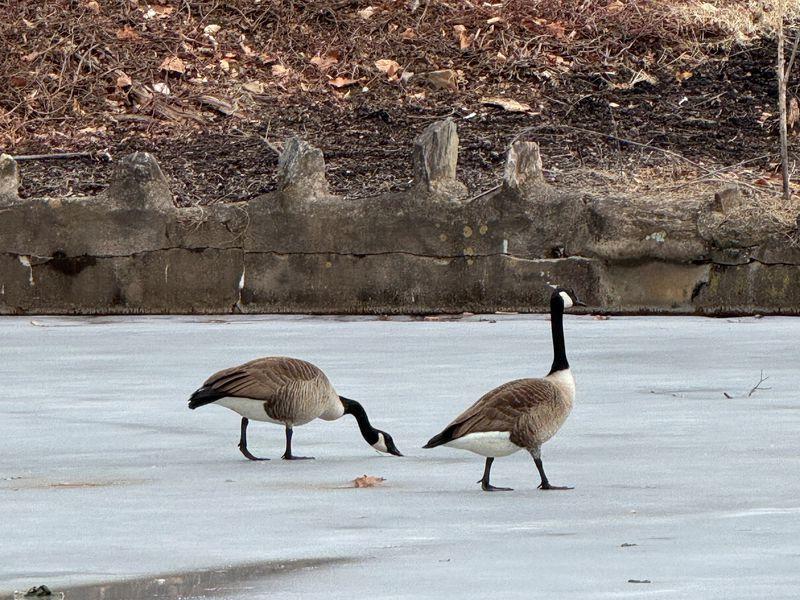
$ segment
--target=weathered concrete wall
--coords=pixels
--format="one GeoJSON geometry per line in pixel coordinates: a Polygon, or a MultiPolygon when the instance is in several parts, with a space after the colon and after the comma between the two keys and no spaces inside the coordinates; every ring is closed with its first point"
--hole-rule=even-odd
{"type": "Polygon", "coordinates": [[[800,233],[776,236],[769,224],[736,218],[746,200],[734,190],[724,190],[714,198],[679,202],[592,195],[546,185],[537,144],[517,141],[510,149],[503,182],[494,192],[470,199],[456,176],[458,135],[451,121],[432,124],[419,138],[413,151],[415,183],[409,192],[355,200],[340,199],[329,193],[321,151],[298,139],[288,141],[279,165],[279,190],[244,204],[185,209],[174,208],[167,181],[152,155],[135,152],[118,163],[109,189],[94,198],[20,200],[17,193],[20,170],[10,157],[0,157],[0,314],[193,313],[267,312],[354,313],[398,313],[534,311],[546,308],[549,283],[573,287],[592,310],[620,312],[800,314],[800,233]]]}

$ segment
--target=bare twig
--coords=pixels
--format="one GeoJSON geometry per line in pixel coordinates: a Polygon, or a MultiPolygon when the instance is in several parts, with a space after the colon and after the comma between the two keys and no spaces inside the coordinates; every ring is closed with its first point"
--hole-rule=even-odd
{"type": "Polygon", "coordinates": [[[500,189],[502,186],[502,184],[498,184],[470,198],[469,198],[468,202],[472,201],[487,195],[495,191],[500,189]]]}
{"type": "Polygon", "coordinates": [[[689,159],[676,152],[648,144],[628,139],[609,133],[563,124],[552,124],[526,128],[521,131],[511,140],[511,144],[518,140],[527,133],[544,128],[553,128],[564,129],[607,138],[635,146],[649,149],[660,152],[664,154],[685,162],[708,173],[713,173],[713,170],[689,159]]]}
{"type": "Polygon", "coordinates": [[[764,376],[763,369],[760,374],[760,379],[758,383],[751,389],[747,396],[747,397],[751,397],[753,393],[760,389],[763,390],[767,390],[772,388],[761,387],[761,384],[769,378],[764,376]]]}

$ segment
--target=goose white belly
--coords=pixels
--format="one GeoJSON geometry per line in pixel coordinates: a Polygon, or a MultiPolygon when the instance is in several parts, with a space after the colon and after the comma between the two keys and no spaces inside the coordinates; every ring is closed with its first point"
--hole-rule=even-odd
{"type": "Polygon", "coordinates": [[[468,434],[446,443],[444,446],[471,451],[472,452],[487,457],[500,457],[507,456],[521,450],[520,446],[515,444],[510,441],[510,432],[493,431],[491,432],[480,432],[468,434]]]}
{"type": "Polygon", "coordinates": [[[263,421],[280,424],[284,423],[273,419],[268,416],[265,410],[263,401],[250,398],[238,397],[225,397],[218,400],[214,403],[234,411],[244,417],[252,420],[263,421]]]}

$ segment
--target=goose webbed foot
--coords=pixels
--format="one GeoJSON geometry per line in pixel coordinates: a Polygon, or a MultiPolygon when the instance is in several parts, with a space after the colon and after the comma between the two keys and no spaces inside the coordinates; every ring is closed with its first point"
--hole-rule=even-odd
{"type": "Polygon", "coordinates": [[[238,447],[241,453],[248,459],[254,461],[265,461],[270,460],[267,458],[260,458],[255,456],[248,450],[247,445],[247,438],[246,433],[249,422],[248,419],[243,417],[241,423],[240,440],[238,447]]]}
{"type": "Polygon", "coordinates": [[[538,488],[542,490],[571,490],[575,488],[568,486],[555,486],[550,483],[545,473],[541,459],[538,455],[538,451],[535,453],[532,452],[536,466],[541,478],[541,482],[538,488]]]}
{"type": "Polygon", "coordinates": [[[490,473],[494,457],[486,457],[485,468],[483,476],[477,483],[481,483],[481,487],[483,491],[491,492],[498,491],[513,491],[513,488],[497,487],[490,484],[490,473]]]}
{"type": "Polygon", "coordinates": [[[246,445],[239,444],[238,447],[241,453],[248,459],[252,461],[266,461],[271,460],[268,458],[263,458],[254,456],[247,448],[246,445]]]}
{"type": "Polygon", "coordinates": [[[481,483],[481,487],[483,491],[491,492],[500,491],[513,491],[513,488],[503,487],[497,487],[481,480],[478,482],[481,483]]]}
{"type": "Polygon", "coordinates": [[[554,486],[547,482],[542,482],[538,487],[539,489],[544,490],[572,490],[575,488],[571,486],[554,486]]]}
{"type": "Polygon", "coordinates": [[[306,456],[296,456],[292,454],[286,454],[286,453],[280,457],[284,460],[314,460],[315,458],[316,457],[306,456]]]}

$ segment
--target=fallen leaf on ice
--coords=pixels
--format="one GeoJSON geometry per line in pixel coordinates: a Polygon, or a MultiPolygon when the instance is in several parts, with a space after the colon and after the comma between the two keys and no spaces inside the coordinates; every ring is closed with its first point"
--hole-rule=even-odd
{"type": "Polygon", "coordinates": [[[480,99],[481,104],[496,106],[510,112],[527,112],[531,111],[530,105],[516,101],[512,99],[499,97],[484,97],[480,99]]]}
{"type": "Polygon", "coordinates": [[[182,59],[176,56],[170,56],[165,58],[162,62],[160,66],[160,70],[164,70],[170,72],[181,74],[185,73],[186,69],[185,65],[182,59]]]}
{"type": "Polygon", "coordinates": [[[346,87],[358,83],[357,81],[352,79],[341,77],[337,77],[327,82],[328,84],[334,87],[339,88],[346,87]]]}
{"type": "Polygon", "coordinates": [[[385,480],[385,478],[373,476],[368,476],[366,474],[353,480],[354,487],[359,488],[375,487],[381,485],[385,480]]]}

